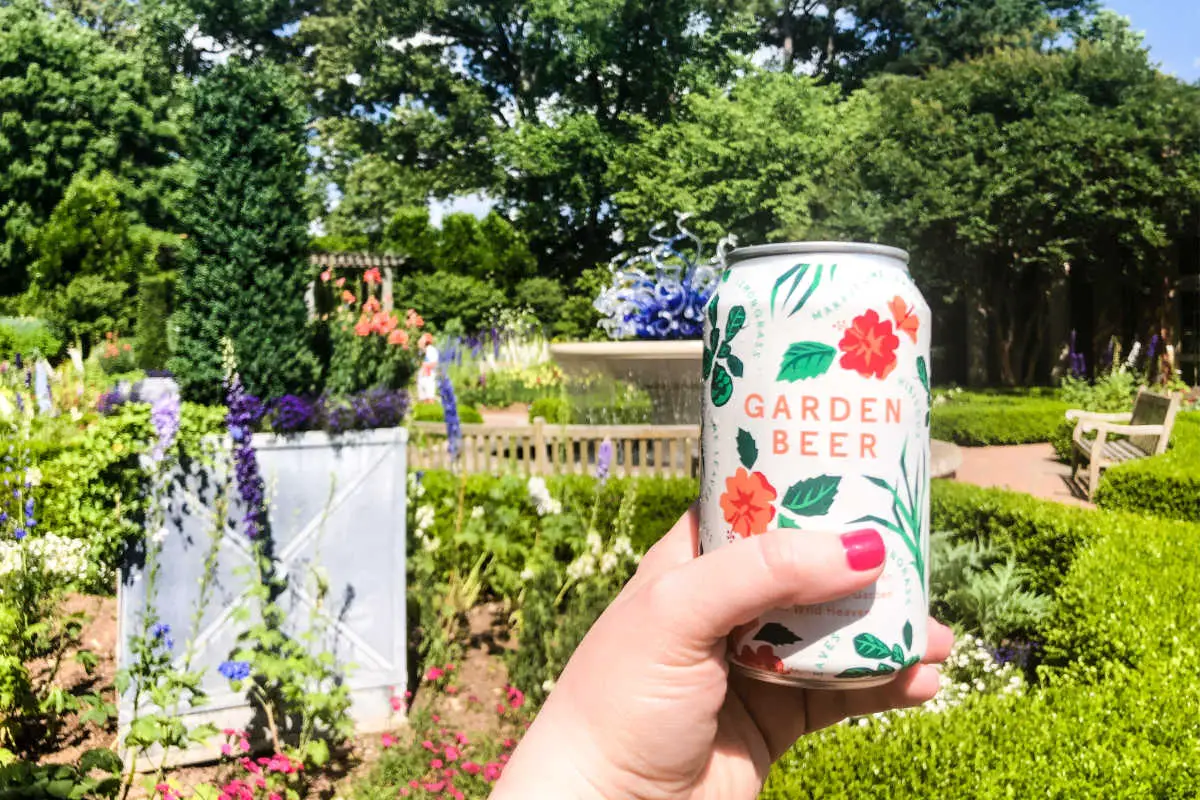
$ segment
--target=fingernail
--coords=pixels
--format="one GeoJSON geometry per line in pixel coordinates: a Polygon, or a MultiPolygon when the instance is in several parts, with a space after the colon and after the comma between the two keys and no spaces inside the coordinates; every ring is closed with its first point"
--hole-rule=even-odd
{"type": "Polygon", "coordinates": [[[841,539],[845,549],[848,563],[853,571],[867,571],[872,570],[883,564],[886,556],[885,546],[880,534],[875,529],[862,529],[842,534],[841,539]]]}

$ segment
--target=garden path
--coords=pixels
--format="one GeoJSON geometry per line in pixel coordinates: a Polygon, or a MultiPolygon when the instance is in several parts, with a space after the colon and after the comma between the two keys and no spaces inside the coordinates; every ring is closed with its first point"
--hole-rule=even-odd
{"type": "Polygon", "coordinates": [[[956,480],[984,487],[1006,488],[1069,505],[1094,508],[1070,482],[1070,466],[1056,461],[1053,445],[1042,443],[1025,445],[982,447],[962,447],[962,464],[956,472],[956,480]]]}

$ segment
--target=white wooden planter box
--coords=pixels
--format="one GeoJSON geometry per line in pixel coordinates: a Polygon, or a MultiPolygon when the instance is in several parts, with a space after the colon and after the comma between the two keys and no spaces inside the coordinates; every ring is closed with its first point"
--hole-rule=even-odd
{"type": "MultiPolygon", "coordinates": [[[[254,442],[267,494],[275,558],[293,581],[282,600],[293,634],[308,628],[314,600],[309,590],[311,569],[318,566],[328,578],[329,590],[323,607],[328,615],[327,637],[319,649],[334,653],[339,665],[354,665],[345,675],[354,701],[350,712],[359,732],[373,732],[396,726],[400,719],[390,709],[389,698],[405,691],[407,646],[405,578],[406,429],[398,428],[331,436],[319,431],[290,436],[255,435],[254,442]]],[[[210,721],[219,728],[251,728],[253,712],[243,693],[235,693],[216,669],[233,654],[240,625],[231,618],[235,609],[248,603],[245,593],[249,578],[240,568],[251,565],[251,550],[240,525],[241,505],[232,505],[221,538],[215,585],[199,626],[193,666],[204,669],[208,704],[183,716],[189,727],[210,721]]],[[[163,550],[157,602],[160,619],[171,626],[176,662],[182,664],[213,526],[212,499],[220,476],[193,473],[176,482],[163,550]]],[[[146,594],[141,559],[133,556],[122,570],[118,592],[118,664],[129,664],[129,636],[138,631],[146,594]]],[[[204,747],[173,755],[172,763],[191,763],[218,758],[221,736],[204,747]]],[[[133,718],[130,694],[119,702],[119,726],[122,740],[133,718]]]]}

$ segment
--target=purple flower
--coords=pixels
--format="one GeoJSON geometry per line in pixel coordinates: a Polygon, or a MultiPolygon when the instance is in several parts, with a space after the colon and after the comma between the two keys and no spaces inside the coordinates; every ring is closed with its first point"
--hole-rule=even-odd
{"type": "Polygon", "coordinates": [[[281,397],[272,404],[268,416],[268,421],[272,430],[277,433],[289,433],[298,432],[310,429],[313,425],[316,414],[314,404],[298,396],[289,394],[281,397]]]}
{"type": "Polygon", "coordinates": [[[163,623],[157,623],[151,628],[150,635],[156,642],[161,644],[168,650],[173,649],[174,643],[169,634],[171,629],[169,624],[163,623]]]}
{"type": "Polygon", "coordinates": [[[218,671],[222,676],[231,681],[237,681],[244,680],[250,676],[250,665],[244,661],[225,661],[219,665],[218,671]]]}
{"type": "Polygon", "coordinates": [[[18,527],[14,532],[14,536],[18,541],[23,539],[27,535],[27,531],[23,527],[18,527]]]}
{"type": "Polygon", "coordinates": [[[1147,354],[1148,361],[1153,361],[1157,353],[1158,347],[1161,340],[1159,335],[1156,334],[1151,337],[1147,354]]]}
{"type": "Polygon", "coordinates": [[[230,380],[227,392],[227,428],[235,443],[234,452],[235,474],[239,496],[245,508],[243,519],[244,530],[248,538],[255,539],[265,526],[264,483],[260,474],[252,438],[253,429],[263,415],[263,404],[255,397],[245,392],[239,376],[235,373],[230,380]]]}
{"type": "Polygon", "coordinates": [[[610,470],[613,452],[613,445],[611,439],[605,439],[600,443],[597,453],[597,458],[595,468],[595,477],[602,485],[606,482],[610,470]]]}
{"type": "Polygon", "coordinates": [[[439,374],[438,383],[439,392],[444,411],[444,415],[447,433],[448,450],[452,461],[457,460],[461,448],[462,432],[454,388],[450,378],[444,372],[439,374]]]}
{"type": "Polygon", "coordinates": [[[157,438],[148,455],[155,466],[162,461],[172,446],[180,426],[180,398],[175,392],[164,392],[155,399],[151,409],[151,422],[156,432],[157,438]]]}

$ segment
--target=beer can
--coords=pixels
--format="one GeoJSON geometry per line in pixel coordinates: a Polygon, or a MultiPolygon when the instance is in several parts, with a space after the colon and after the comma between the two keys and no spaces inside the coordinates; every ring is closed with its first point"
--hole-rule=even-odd
{"type": "Polygon", "coordinates": [[[776,609],[742,625],[731,636],[729,655],[734,669],[765,681],[818,688],[856,688],[883,684],[922,658],[926,644],[928,604],[930,417],[930,310],[908,273],[906,251],[870,244],[812,242],[747,247],[729,252],[718,287],[707,307],[704,329],[700,541],[701,553],[771,530],[847,532],[871,527],[882,534],[887,551],[883,573],[874,585],[836,603],[776,609]]]}

